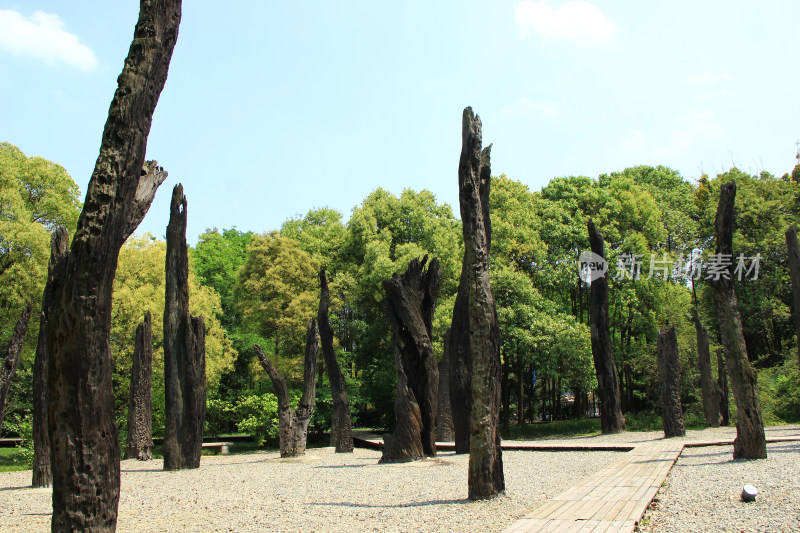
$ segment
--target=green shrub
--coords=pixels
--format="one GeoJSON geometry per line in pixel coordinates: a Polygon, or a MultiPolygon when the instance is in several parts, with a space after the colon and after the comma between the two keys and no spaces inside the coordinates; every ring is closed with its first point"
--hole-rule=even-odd
{"type": "Polygon", "coordinates": [[[800,372],[796,366],[796,362],[790,358],[784,365],[767,369],[760,370],[758,376],[758,385],[765,424],[775,424],[783,422],[800,422],[800,372]]]}
{"type": "Polygon", "coordinates": [[[17,433],[22,440],[17,446],[14,451],[13,459],[14,463],[28,468],[32,467],[34,451],[32,430],[33,421],[31,411],[24,414],[16,413],[5,421],[5,427],[10,432],[17,433]]]}
{"type": "Polygon", "coordinates": [[[249,394],[242,396],[233,408],[232,413],[237,423],[237,431],[251,435],[261,447],[269,440],[274,440],[278,438],[278,404],[277,397],[271,393],[259,394],[249,394]]]}

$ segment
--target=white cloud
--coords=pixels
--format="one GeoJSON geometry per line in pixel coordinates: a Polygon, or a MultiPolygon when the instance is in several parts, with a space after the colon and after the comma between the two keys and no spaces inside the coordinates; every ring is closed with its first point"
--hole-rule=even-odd
{"type": "Polygon", "coordinates": [[[729,81],[735,79],[732,75],[726,72],[722,72],[717,74],[713,74],[705,70],[701,75],[689,76],[687,79],[688,83],[693,84],[707,85],[716,83],[722,81],[729,81]]]}
{"type": "Polygon", "coordinates": [[[547,102],[533,101],[526,97],[522,97],[511,106],[504,109],[503,114],[507,116],[512,116],[516,117],[530,115],[534,115],[548,117],[558,116],[560,105],[554,102],[547,102]]]}
{"type": "Polygon", "coordinates": [[[553,9],[546,0],[539,1],[523,1],[518,3],[515,9],[515,19],[520,28],[522,37],[526,37],[532,31],[544,38],[560,39],[573,42],[580,46],[595,46],[609,43],[618,29],[599,9],[592,4],[581,0],[575,0],[567,2],[557,9],[553,9]]]}
{"type": "Polygon", "coordinates": [[[716,122],[714,114],[710,111],[690,111],[676,117],[674,121],[676,124],[669,139],[665,145],[655,149],[652,155],[656,158],[664,158],[670,156],[676,156],[687,152],[692,146],[705,144],[714,139],[718,139],[724,137],[724,131],[716,122]]]}
{"type": "Polygon", "coordinates": [[[94,69],[98,63],[92,49],[80,43],[76,35],[66,32],[63,28],[63,23],[58,15],[35,11],[28,20],[18,12],[11,10],[0,10],[0,47],[14,54],[31,55],[51,64],[61,62],[86,71],[94,69]]]}

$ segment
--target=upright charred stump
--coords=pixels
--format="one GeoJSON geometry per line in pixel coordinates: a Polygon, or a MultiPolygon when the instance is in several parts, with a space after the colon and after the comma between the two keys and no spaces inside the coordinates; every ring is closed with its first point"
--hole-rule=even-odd
{"type": "Polygon", "coordinates": [[[57,227],[51,238],[51,252],[48,267],[48,278],[43,292],[39,332],[33,370],[33,435],[34,451],[32,471],[32,488],[39,488],[49,487],[52,483],[51,464],[50,458],[51,450],[48,432],[48,423],[47,414],[49,395],[47,386],[48,378],[48,361],[47,334],[49,320],[53,303],[53,294],[55,279],[63,273],[67,257],[68,235],[67,230],[62,227],[57,227]]]}
{"type": "Polygon", "coordinates": [[[27,305],[22,311],[17,321],[2,364],[0,368],[0,431],[2,428],[7,406],[8,394],[11,382],[16,372],[19,362],[24,340],[32,310],[31,306],[27,305]]]}
{"type": "Polygon", "coordinates": [[[53,483],[53,515],[51,525],[53,531],[114,531],[116,527],[120,480],[120,454],[115,416],[109,341],[113,282],[120,248],[141,222],[166,174],[155,162],[145,162],[146,145],[156,104],[165,83],[181,17],[181,0],[142,0],[133,39],[108,114],[100,149],[62,277],[57,278],[48,330],[49,373],[48,431],[50,436],[53,483]]]}
{"type": "Polygon", "coordinates": [[[662,415],[665,438],[685,436],[685,428],[680,397],[680,367],[678,355],[678,346],[676,333],[674,327],[659,330],[657,345],[658,363],[660,386],[660,399],[662,407],[662,415]]]}
{"type": "Polygon", "coordinates": [[[698,359],[701,381],[701,388],[704,416],[708,427],[719,427],[721,419],[719,406],[721,392],[712,374],[708,333],[702,324],[697,309],[693,309],[693,320],[695,325],[697,341],[698,359]]]}
{"type": "Polygon", "coordinates": [[[798,244],[797,229],[795,225],[791,225],[788,229],[785,234],[790,275],[793,300],[793,314],[798,356],[798,364],[800,367],[800,244],[798,244]]]}
{"type": "MultiPolygon", "coordinates": [[[[470,340],[470,322],[469,318],[470,300],[470,280],[475,274],[470,272],[472,252],[465,247],[461,274],[446,345],[449,368],[449,388],[454,440],[456,453],[470,453],[470,416],[473,403],[472,394],[472,374],[473,356],[470,340]]],[[[470,172],[474,172],[485,188],[478,196],[479,205],[475,207],[480,213],[483,225],[483,237],[486,257],[490,254],[491,242],[491,223],[489,215],[489,184],[491,176],[490,160],[491,144],[481,151],[482,140],[478,131],[477,148],[478,154],[465,155],[463,124],[462,125],[462,152],[459,165],[459,191],[462,182],[470,172]]]]}
{"type": "Polygon", "coordinates": [[[441,281],[441,268],[437,259],[433,259],[426,270],[427,255],[421,262],[417,257],[411,261],[405,273],[401,274],[395,273],[392,278],[382,280],[386,296],[382,303],[392,329],[392,340],[398,377],[395,404],[396,430],[391,440],[385,447],[381,462],[406,462],[420,459],[424,456],[432,457],[436,455],[436,431],[435,427],[439,376],[432,343],[432,322],[441,281]]]}
{"type": "MultiPolygon", "coordinates": [[[[490,161],[490,145],[482,151],[482,127],[480,119],[468,106],[462,114],[462,147],[458,172],[460,209],[465,252],[458,298],[467,293],[467,305],[469,348],[471,363],[470,451],[468,473],[468,493],[471,500],[493,498],[505,490],[500,434],[501,378],[500,335],[494,299],[489,278],[489,257],[491,241],[491,224],[488,210],[491,178],[490,161]]],[[[455,309],[451,332],[451,342],[459,335],[464,333],[462,321],[457,322],[455,309]]],[[[458,358],[460,367],[464,363],[457,350],[451,364],[458,358]]]]}
{"type": "MultiPolygon", "coordinates": [[[[613,355],[610,335],[608,311],[608,282],[604,276],[591,281],[590,296],[590,319],[592,352],[598,385],[598,394],[600,398],[601,433],[618,433],[625,430],[626,424],[621,408],[621,400],[616,366],[613,355]]],[[[587,223],[591,250],[595,254],[605,259],[604,244],[603,238],[591,220],[587,223]]]]}
{"type": "Polygon", "coordinates": [[[188,271],[188,253],[186,241],[187,205],[182,186],[178,184],[174,188],[171,201],[170,218],[167,230],[166,281],[164,325],[165,407],[164,470],[175,470],[199,467],[201,452],[206,400],[205,351],[205,329],[203,317],[191,317],[189,306],[188,271]]]}
{"type": "Polygon", "coordinates": [[[325,269],[320,270],[320,302],[318,313],[319,334],[323,356],[331,390],[333,407],[330,444],[335,447],[335,453],[352,453],[354,448],[349,398],[345,389],[345,383],[334,350],[334,333],[329,320],[330,298],[325,269]]]}
{"type": "Polygon", "coordinates": [[[150,460],[152,456],[153,441],[152,436],[152,323],[151,314],[148,310],[145,315],[143,322],[138,325],[135,337],[135,343],[131,374],[130,393],[127,427],[127,441],[125,453],[125,458],[130,459],[134,458],[143,461],[150,460]]]}
{"type": "Polygon", "coordinates": [[[444,442],[453,441],[453,422],[450,398],[449,375],[449,329],[444,336],[444,352],[441,360],[438,365],[439,384],[438,389],[438,401],[436,415],[436,440],[444,442]]]}
{"type": "Polygon", "coordinates": [[[304,365],[304,382],[302,396],[296,409],[291,409],[285,380],[282,375],[266,356],[259,344],[254,345],[255,351],[262,366],[269,376],[273,384],[273,389],[278,400],[279,434],[279,447],[281,457],[293,457],[304,454],[306,450],[308,428],[315,404],[316,382],[316,367],[319,348],[318,331],[316,320],[311,320],[308,327],[304,365]]]}
{"type": "Polygon", "coordinates": [[[733,282],[733,255],[732,244],[736,187],[735,181],[721,186],[718,208],[715,222],[716,230],[716,256],[722,260],[727,260],[728,265],[716,280],[712,277],[709,281],[717,308],[719,328],[734,397],[737,408],[737,437],[734,442],[734,459],[761,459],[767,456],[764,428],[756,380],[756,373],[749,361],[737,299],[733,282]]]}

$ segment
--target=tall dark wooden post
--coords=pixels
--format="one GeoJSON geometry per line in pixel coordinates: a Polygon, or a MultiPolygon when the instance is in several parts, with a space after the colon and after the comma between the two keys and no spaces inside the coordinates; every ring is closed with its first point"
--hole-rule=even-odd
{"type": "Polygon", "coordinates": [[[662,415],[664,432],[666,438],[685,436],[685,428],[680,397],[680,369],[677,337],[674,327],[659,330],[657,345],[657,352],[660,386],[660,398],[662,406],[662,415]]]}
{"type": "MultiPolygon", "coordinates": [[[[470,500],[491,499],[505,490],[500,433],[501,377],[500,336],[496,310],[489,277],[489,257],[491,242],[491,225],[488,207],[491,181],[490,158],[491,145],[482,150],[482,126],[479,116],[474,115],[471,107],[466,107],[462,116],[462,149],[458,168],[459,199],[465,248],[464,261],[456,306],[466,291],[467,299],[468,332],[471,367],[470,451],[468,473],[468,490],[470,500]]],[[[451,335],[465,334],[462,320],[457,321],[455,309],[451,335]]],[[[456,352],[456,358],[451,358],[451,364],[458,358],[460,366],[464,365],[464,357],[456,352]]]]}
{"type": "Polygon", "coordinates": [[[432,343],[432,322],[441,281],[441,267],[435,258],[425,270],[427,255],[421,262],[417,257],[411,261],[405,273],[401,274],[395,273],[392,278],[382,280],[386,296],[383,302],[383,307],[392,328],[392,340],[398,377],[395,405],[396,428],[391,440],[386,443],[382,462],[404,462],[417,460],[425,456],[436,456],[436,432],[435,427],[439,376],[432,343]]]}
{"type": "Polygon", "coordinates": [[[170,220],[167,229],[166,284],[164,322],[165,408],[164,470],[173,470],[199,467],[201,454],[206,402],[205,349],[205,329],[203,317],[190,316],[188,281],[188,251],[186,242],[187,204],[181,184],[174,187],[171,201],[170,220]]]}
{"type": "Polygon", "coordinates": [[[27,305],[22,311],[17,321],[10,341],[0,369],[0,430],[2,429],[11,381],[12,381],[18,367],[24,340],[32,310],[31,306],[27,305]]]}
{"type": "Polygon", "coordinates": [[[306,449],[308,428],[315,404],[316,382],[316,366],[319,347],[317,320],[311,320],[307,332],[306,347],[304,365],[304,382],[302,395],[296,409],[291,409],[289,399],[288,391],[284,377],[266,356],[262,349],[257,343],[253,346],[261,364],[269,376],[273,384],[273,389],[278,400],[279,430],[279,447],[281,457],[292,457],[305,454],[306,449]]]}
{"type": "MultiPolygon", "coordinates": [[[[590,296],[590,319],[592,352],[598,385],[598,391],[600,399],[601,431],[605,433],[617,433],[625,430],[625,419],[622,413],[619,384],[616,366],[613,355],[610,335],[608,311],[608,283],[606,277],[600,277],[591,281],[590,296]]],[[[605,260],[604,243],[603,238],[591,220],[587,223],[591,251],[605,260]]]]}
{"type": "Polygon", "coordinates": [[[693,311],[693,320],[695,325],[697,342],[698,360],[701,379],[701,388],[703,407],[706,424],[710,427],[719,427],[720,423],[720,411],[719,407],[721,391],[713,377],[710,359],[710,352],[708,334],[706,330],[703,326],[696,308],[693,311]]]}
{"type": "Polygon", "coordinates": [[[48,326],[53,300],[54,280],[63,273],[67,258],[68,236],[67,230],[62,227],[57,227],[51,238],[51,252],[48,267],[48,278],[43,292],[39,332],[33,370],[33,386],[34,390],[33,405],[33,431],[34,453],[32,471],[32,488],[39,488],[49,487],[52,483],[51,465],[50,456],[51,450],[48,432],[47,408],[49,401],[49,396],[47,387],[49,360],[47,345],[47,336],[48,326]]]}
{"type": "Polygon", "coordinates": [[[335,448],[336,453],[352,453],[354,449],[349,398],[345,389],[345,383],[334,350],[334,333],[329,320],[330,297],[325,268],[320,271],[320,302],[318,313],[319,334],[324,361],[331,389],[333,407],[331,437],[330,442],[335,448]]]}
{"type": "Polygon", "coordinates": [[[785,234],[790,275],[793,300],[793,311],[798,357],[798,364],[800,367],[800,244],[798,244],[797,229],[795,225],[791,225],[788,229],[785,234]]]}
{"type": "Polygon", "coordinates": [[[181,0],[141,0],[134,37],[110,107],[99,153],[62,277],[56,283],[48,332],[49,372],[48,428],[52,450],[53,498],[52,531],[90,530],[97,531],[115,531],[120,487],[119,459],[120,454],[115,417],[109,342],[112,289],[120,247],[141,222],[166,174],[155,162],[145,162],[146,144],[156,104],[165,83],[181,17],[181,0]]]}
{"type": "Polygon", "coordinates": [[[716,253],[718,258],[727,258],[730,262],[723,276],[709,281],[717,308],[720,332],[732,388],[737,408],[737,437],[734,442],[734,459],[755,459],[766,458],[766,443],[762,416],[756,381],[756,373],[749,361],[738,304],[733,282],[733,252],[732,248],[734,205],[736,190],[736,182],[730,182],[721,187],[718,207],[715,224],[716,228],[716,253]]]}
{"type": "Polygon", "coordinates": [[[127,440],[125,454],[126,459],[135,458],[142,461],[151,460],[153,443],[152,436],[152,324],[151,313],[147,310],[143,322],[138,325],[135,336],[135,342],[131,373],[130,394],[127,428],[127,440]]]}

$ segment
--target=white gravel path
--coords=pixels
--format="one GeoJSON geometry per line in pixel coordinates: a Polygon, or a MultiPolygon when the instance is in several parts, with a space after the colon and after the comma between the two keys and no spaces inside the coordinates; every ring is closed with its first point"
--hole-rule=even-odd
{"type": "MultiPolygon", "coordinates": [[[[161,459],[148,462],[122,461],[122,490],[118,528],[119,532],[211,531],[421,532],[500,531],[541,504],[580,482],[583,478],[621,458],[620,452],[571,452],[511,451],[503,452],[507,494],[485,503],[467,501],[467,456],[444,452],[436,458],[408,464],[379,465],[380,452],[358,449],[352,454],[335,454],[332,448],[312,449],[301,459],[280,459],[276,452],[203,457],[199,471],[163,472],[161,459]]],[[[731,461],[732,446],[685,449],[659,495],[654,509],[648,511],[643,531],[800,531],[800,442],[769,444],[767,461],[731,461]],[[743,504],[738,500],[743,484],[753,484],[761,491],[755,504],[743,504]]],[[[0,473],[0,532],[49,531],[51,490],[29,488],[31,471],[0,473]]],[[[608,444],[639,443],[662,438],[663,432],[632,432],[615,435],[548,440],[548,444],[608,444]]],[[[689,431],[686,440],[715,440],[735,437],[735,427],[689,431]]],[[[800,426],[784,426],[767,429],[767,436],[800,436],[800,426]]]]}
{"type": "MultiPolygon", "coordinates": [[[[693,532],[702,531],[725,532],[800,532],[800,441],[767,444],[767,460],[733,461],[731,446],[685,448],[644,518],[640,531],[655,532],[693,532]],[[747,503],[741,501],[740,496],[745,484],[753,485],[759,492],[755,502],[747,503]]],[[[794,427],[794,431],[767,429],[767,435],[800,435],[800,427],[794,427]]]]}
{"type": "MultiPolygon", "coordinates": [[[[332,448],[310,449],[303,459],[282,459],[275,453],[203,457],[200,469],[163,473],[161,459],[143,463],[132,459],[122,462],[122,489],[118,527],[119,532],[190,531],[194,532],[233,531],[400,532],[500,531],[547,499],[558,494],[619,457],[619,452],[503,452],[507,494],[486,502],[467,501],[467,456],[442,453],[435,459],[403,464],[379,465],[380,452],[358,449],[352,454],[335,454],[332,448]]],[[[49,531],[51,490],[29,488],[31,471],[0,473],[0,531],[49,531]]]]}

